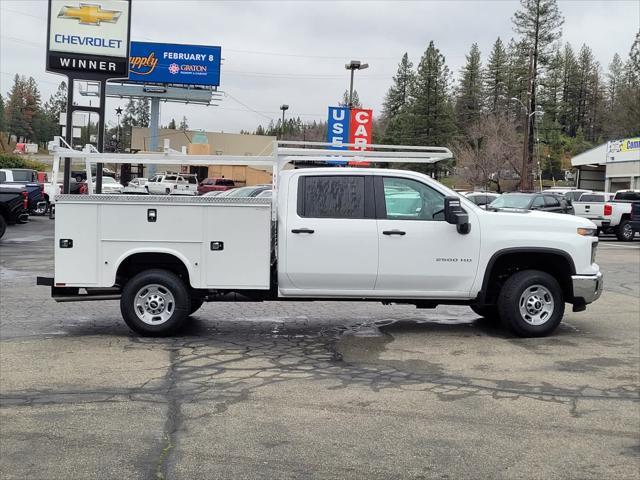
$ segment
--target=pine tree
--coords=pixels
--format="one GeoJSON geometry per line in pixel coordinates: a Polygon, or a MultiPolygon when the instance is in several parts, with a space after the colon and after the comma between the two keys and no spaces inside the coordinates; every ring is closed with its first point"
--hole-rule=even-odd
{"type": "Polygon", "coordinates": [[[149,127],[150,121],[150,98],[143,98],[137,100],[135,104],[135,115],[138,126],[145,127],[149,127]]]}
{"type": "Polygon", "coordinates": [[[178,129],[184,131],[188,130],[189,129],[187,117],[185,116],[184,115],[182,119],[180,122],[178,129]]]}
{"type": "Polygon", "coordinates": [[[640,135],[640,38],[640,32],[638,32],[630,50],[628,59],[625,65],[625,81],[622,95],[624,99],[622,107],[622,118],[623,128],[620,136],[635,136],[640,135]]]}
{"type": "Polygon", "coordinates": [[[495,114],[503,111],[508,104],[507,80],[508,74],[508,63],[507,52],[499,36],[494,44],[485,69],[483,75],[485,103],[489,111],[495,114]]]}
{"type": "Polygon", "coordinates": [[[560,105],[562,95],[563,83],[563,55],[557,48],[553,55],[550,59],[548,65],[545,75],[541,78],[540,83],[541,89],[539,98],[542,109],[545,112],[543,122],[548,125],[555,125],[558,121],[560,105]]]}
{"type": "MultiPolygon", "coordinates": [[[[529,101],[528,112],[536,111],[537,103],[536,90],[537,86],[539,66],[545,66],[548,60],[547,51],[550,45],[560,37],[562,24],[564,20],[558,8],[557,0],[521,0],[521,9],[514,14],[513,21],[515,31],[521,35],[523,42],[526,46],[531,57],[530,63],[531,65],[528,85],[529,101]]],[[[534,127],[535,122],[528,122],[528,158],[530,163],[533,157],[533,149],[535,136],[534,127]]],[[[531,187],[532,178],[528,173],[532,169],[530,165],[527,170],[527,188],[531,187]]]]}
{"type": "Polygon", "coordinates": [[[13,134],[18,141],[28,136],[28,132],[24,114],[26,87],[26,79],[17,74],[14,76],[14,83],[8,94],[8,98],[6,108],[6,115],[7,129],[10,139],[13,134]]]}
{"type": "Polygon", "coordinates": [[[177,129],[176,124],[176,122],[174,118],[172,118],[167,128],[170,129],[176,130],[177,129]]]}
{"type": "Polygon", "coordinates": [[[459,127],[464,130],[477,120],[480,116],[482,105],[482,78],[481,55],[477,44],[475,42],[471,47],[469,54],[466,57],[466,63],[461,72],[459,84],[457,91],[456,106],[455,106],[457,122],[459,127]]]}
{"type": "Polygon", "coordinates": [[[446,145],[450,143],[455,132],[454,114],[450,94],[450,72],[445,62],[445,58],[431,41],[427,49],[423,55],[418,66],[415,80],[411,95],[413,122],[407,122],[408,131],[403,132],[402,142],[414,141],[419,145],[446,145]]]}
{"type": "Polygon", "coordinates": [[[571,45],[567,42],[562,53],[563,61],[563,85],[559,118],[564,133],[572,137],[576,135],[578,128],[577,98],[579,94],[579,78],[577,61],[571,45]]]}
{"type": "Polygon", "coordinates": [[[386,93],[382,111],[382,117],[386,119],[391,119],[406,109],[409,104],[409,96],[414,80],[413,63],[409,61],[408,54],[404,53],[400,63],[396,74],[393,78],[393,84],[386,93]]]}
{"type": "Polygon", "coordinates": [[[514,118],[522,118],[523,114],[521,105],[517,102],[512,100],[514,98],[518,99],[525,103],[527,102],[528,81],[529,67],[529,57],[526,45],[521,42],[517,42],[511,38],[506,50],[507,54],[507,67],[506,86],[508,109],[514,118]]]}
{"type": "MultiPolygon", "coordinates": [[[[352,108],[357,109],[362,107],[357,90],[354,89],[352,97],[352,108]]],[[[342,101],[339,102],[339,106],[344,107],[349,106],[349,90],[345,90],[343,94],[342,101]]]]}
{"type": "Polygon", "coordinates": [[[0,93],[0,136],[5,130],[6,126],[5,111],[4,99],[2,95],[0,93]]]}

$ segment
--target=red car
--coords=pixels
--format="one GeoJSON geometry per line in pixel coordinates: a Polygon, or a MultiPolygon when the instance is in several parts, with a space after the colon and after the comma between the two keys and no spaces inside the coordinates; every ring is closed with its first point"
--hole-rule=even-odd
{"type": "Polygon", "coordinates": [[[233,180],[222,178],[207,178],[199,183],[197,190],[200,195],[213,191],[224,191],[235,188],[235,184],[233,180]]]}

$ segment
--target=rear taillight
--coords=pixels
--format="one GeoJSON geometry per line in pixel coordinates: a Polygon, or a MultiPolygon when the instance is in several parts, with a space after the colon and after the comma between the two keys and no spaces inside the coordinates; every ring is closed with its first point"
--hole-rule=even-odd
{"type": "Polygon", "coordinates": [[[612,215],[612,205],[609,204],[605,204],[604,207],[604,215],[607,216],[612,215]]]}
{"type": "Polygon", "coordinates": [[[45,198],[44,191],[45,189],[44,184],[40,184],[40,198],[43,199],[45,198]]]}
{"type": "Polygon", "coordinates": [[[28,196],[28,192],[24,191],[22,193],[21,191],[23,198],[23,207],[26,211],[28,208],[28,204],[29,200],[28,196]]]}

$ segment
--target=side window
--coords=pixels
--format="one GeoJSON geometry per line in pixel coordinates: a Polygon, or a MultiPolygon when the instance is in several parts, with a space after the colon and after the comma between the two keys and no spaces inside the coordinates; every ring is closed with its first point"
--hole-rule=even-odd
{"type": "Polygon", "coordinates": [[[547,207],[560,207],[560,203],[558,199],[556,197],[550,196],[545,196],[545,202],[547,207]]]}
{"type": "Polygon", "coordinates": [[[0,172],[0,183],[2,183],[6,182],[6,173],[4,172],[0,172]]]}
{"type": "Polygon", "coordinates": [[[545,206],[544,197],[540,196],[536,196],[531,206],[533,208],[541,208],[545,206]]]}
{"type": "Polygon", "coordinates": [[[303,176],[299,180],[297,212],[299,216],[310,218],[365,218],[365,178],[360,176],[336,175],[334,176],[303,176]]]}
{"type": "Polygon", "coordinates": [[[420,182],[409,179],[389,177],[383,177],[384,195],[384,200],[387,219],[409,220],[440,221],[444,221],[444,196],[430,187],[420,182]]]}

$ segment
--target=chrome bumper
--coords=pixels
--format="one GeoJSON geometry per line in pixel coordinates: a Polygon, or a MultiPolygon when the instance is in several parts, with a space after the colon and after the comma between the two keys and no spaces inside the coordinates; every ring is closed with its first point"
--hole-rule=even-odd
{"type": "Polygon", "coordinates": [[[584,304],[589,304],[597,300],[601,296],[603,288],[603,274],[599,272],[595,275],[576,275],[572,276],[572,280],[574,301],[579,300],[584,301],[584,304]]]}

